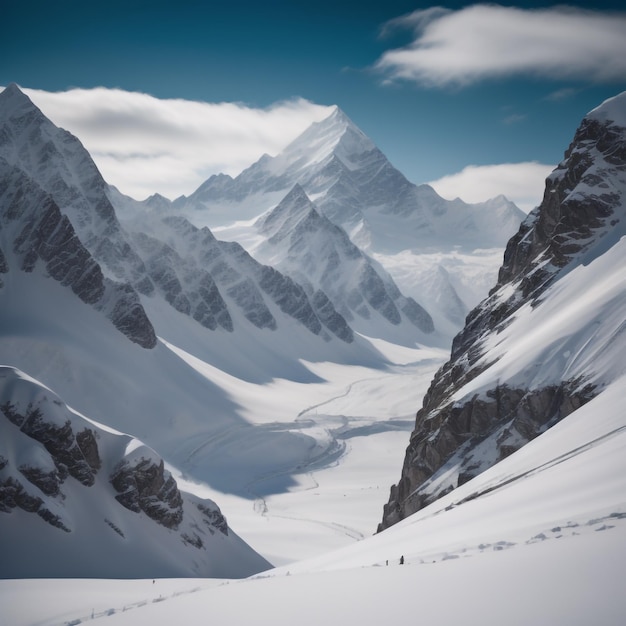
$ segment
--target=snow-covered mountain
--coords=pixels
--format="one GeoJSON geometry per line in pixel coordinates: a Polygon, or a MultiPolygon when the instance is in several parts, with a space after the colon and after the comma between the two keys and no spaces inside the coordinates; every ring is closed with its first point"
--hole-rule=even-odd
{"type": "Polygon", "coordinates": [[[15,368],[1,366],[0,371],[0,508],[2,527],[0,577],[110,577],[114,578],[190,576],[244,577],[269,568],[270,564],[235,535],[215,503],[181,491],[160,457],[138,440],[102,426],[75,413],[53,392],[15,368]]]}
{"type": "Polygon", "coordinates": [[[113,208],[103,195],[106,186],[86,151],[74,137],[51,124],[15,85],[10,85],[0,95],[0,253],[4,274],[14,268],[31,273],[39,262],[43,264],[48,275],[68,287],[85,302],[104,312],[117,328],[133,341],[146,348],[154,347],[156,340],[154,330],[143,309],[136,291],[125,279],[131,274],[135,275],[140,262],[123,239],[113,208]],[[112,258],[128,258],[128,271],[107,272],[107,268],[120,265],[102,262],[112,258]],[[85,245],[85,241],[91,242],[91,249],[85,245]]]}
{"type": "Polygon", "coordinates": [[[392,487],[381,528],[389,527],[484,471],[612,386],[624,397],[626,277],[626,92],[590,112],[580,125],[562,161],[547,180],[543,202],[526,219],[508,245],[497,283],[486,300],[472,311],[462,332],[454,340],[450,361],[439,370],[417,416],[399,483],[392,487]]]}
{"type": "MultiPolygon", "coordinates": [[[[336,309],[359,331],[371,336],[378,336],[387,325],[398,326],[408,323],[425,335],[433,332],[434,324],[429,314],[411,298],[403,296],[388,273],[351,242],[345,231],[320,213],[299,184],[296,184],[283,200],[257,222],[256,227],[263,236],[261,244],[253,249],[256,257],[272,264],[304,285],[310,293],[326,294],[336,309]]],[[[404,332],[404,337],[415,343],[415,332],[404,332]]],[[[396,337],[402,338],[401,333],[396,333],[396,337]]]]}

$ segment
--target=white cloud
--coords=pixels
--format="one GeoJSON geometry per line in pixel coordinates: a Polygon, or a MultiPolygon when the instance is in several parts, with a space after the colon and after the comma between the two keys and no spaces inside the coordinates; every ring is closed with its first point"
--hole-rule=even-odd
{"type": "Polygon", "coordinates": [[[33,101],[55,124],[68,130],[78,137],[90,153],[106,180],[128,195],[142,199],[155,192],[171,198],[190,193],[212,174],[220,172],[235,175],[265,153],[276,154],[311,124],[328,116],[333,108],[315,104],[303,99],[280,102],[266,108],[255,108],[236,103],[208,103],[177,99],[161,100],[146,94],[103,88],[75,89],[55,93],[30,89],[23,89],[33,101]]]}
{"type": "Polygon", "coordinates": [[[471,203],[484,201],[495,196],[502,194],[515,203],[523,211],[528,212],[540,203],[543,196],[546,178],[555,167],[551,165],[547,165],[536,162],[522,162],[480,166],[469,165],[460,172],[445,176],[429,183],[443,198],[452,199],[459,197],[466,201],[471,203]]]}
{"type": "Polygon", "coordinates": [[[453,11],[440,9],[419,11],[394,19],[384,27],[384,31],[401,27],[412,29],[416,39],[404,48],[387,51],[374,66],[385,73],[390,80],[405,79],[432,86],[464,86],[484,79],[515,75],[532,75],[563,79],[581,79],[592,82],[623,81],[626,77],[626,13],[603,13],[562,6],[534,10],[480,4],[453,11]]]}

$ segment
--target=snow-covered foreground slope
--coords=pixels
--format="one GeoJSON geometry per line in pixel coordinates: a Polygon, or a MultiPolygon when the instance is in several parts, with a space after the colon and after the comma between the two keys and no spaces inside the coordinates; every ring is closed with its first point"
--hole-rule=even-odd
{"type": "Polygon", "coordinates": [[[626,421],[621,407],[625,382],[622,377],[588,404],[496,466],[415,515],[380,534],[325,556],[293,564],[244,581],[191,580],[121,581],[0,581],[0,599],[10,625],[80,623],[105,616],[110,624],[206,623],[207,615],[216,624],[251,622],[275,625],[356,623],[378,625],[381,621],[406,622],[408,615],[437,624],[463,623],[500,624],[622,624],[626,606],[622,583],[626,572],[626,421]],[[36,594],[38,603],[28,601],[36,594]]]}

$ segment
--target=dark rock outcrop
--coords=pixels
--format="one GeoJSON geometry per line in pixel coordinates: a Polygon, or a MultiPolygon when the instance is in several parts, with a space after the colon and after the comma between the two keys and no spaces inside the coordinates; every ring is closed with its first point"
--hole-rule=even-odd
{"type": "Polygon", "coordinates": [[[205,503],[200,503],[197,505],[199,510],[203,515],[203,520],[212,534],[214,529],[225,535],[228,535],[228,526],[227,521],[217,506],[210,507],[205,503]]]}
{"type": "Polygon", "coordinates": [[[96,475],[101,466],[101,462],[95,437],[95,431],[87,428],[77,433],[73,430],[71,422],[67,420],[61,425],[48,421],[40,408],[31,406],[21,413],[12,403],[8,402],[0,406],[0,412],[24,433],[44,446],[52,457],[57,469],[57,480],[62,482],[68,474],[86,486],[94,485],[96,475]]]}
{"type": "Polygon", "coordinates": [[[158,523],[170,529],[176,529],[183,518],[183,501],[175,480],[164,468],[163,460],[156,461],[151,458],[140,457],[134,461],[124,460],[117,465],[111,477],[111,483],[118,493],[115,499],[126,508],[136,513],[143,512],[149,517],[158,523]]]}
{"type": "Polygon", "coordinates": [[[167,242],[180,258],[180,263],[191,269],[196,267],[194,276],[206,273],[226,299],[242,312],[247,320],[260,329],[276,330],[278,326],[276,318],[269,307],[277,306],[283,314],[296,320],[313,334],[324,336],[328,331],[349,344],[353,339],[353,334],[345,319],[336,309],[324,293],[310,293],[297,281],[274,268],[259,263],[237,243],[218,241],[207,228],[198,229],[182,217],[167,217],[162,222],[172,230],[167,242]]]}
{"type": "Polygon", "coordinates": [[[170,305],[178,311],[191,317],[210,330],[220,327],[229,332],[233,330],[233,322],[227,306],[212,276],[204,269],[184,259],[170,246],[144,233],[135,233],[134,240],[144,260],[150,278],[170,305]]]}
{"type": "Polygon", "coordinates": [[[403,465],[401,481],[391,488],[390,499],[384,508],[383,521],[379,526],[379,532],[424,507],[517,450],[548,428],[579,408],[594,396],[594,389],[590,385],[582,388],[575,382],[566,382],[561,385],[551,385],[532,391],[505,386],[497,386],[487,392],[485,398],[475,397],[464,403],[451,402],[442,406],[426,400],[424,408],[420,410],[403,465]],[[454,467],[456,479],[433,487],[428,481],[446,464],[454,467]],[[486,458],[476,453],[481,445],[491,448],[486,458]]]}

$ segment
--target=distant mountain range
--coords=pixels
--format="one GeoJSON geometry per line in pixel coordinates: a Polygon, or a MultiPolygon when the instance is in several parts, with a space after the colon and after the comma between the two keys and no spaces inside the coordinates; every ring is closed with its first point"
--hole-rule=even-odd
{"type": "Polygon", "coordinates": [[[449,201],[442,198],[428,185],[415,185],[407,180],[372,142],[340,109],[336,108],[328,118],[313,125],[275,157],[265,155],[235,178],[224,175],[212,176],[190,196],[178,198],[171,204],[162,197],[151,197],[145,204],[161,211],[179,210],[193,222],[215,227],[220,237],[240,241],[255,257],[264,258],[263,236],[253,222],[260,214],[277,206],[297,184],[314,204],[319,214],[344,230],[353,243],[364,253],[378,261],[392,277],[403,294],[414,299],[436,320],[435,327],[449,338],[461,329],[466,313],[484,297],[497,272],[503,247],[525,216],[514,204],[502,196],[477,204],[468,204],[459,199],[449,201]],[[487,264],[474,256],[475,249],[494,251],[487,264]]]}

